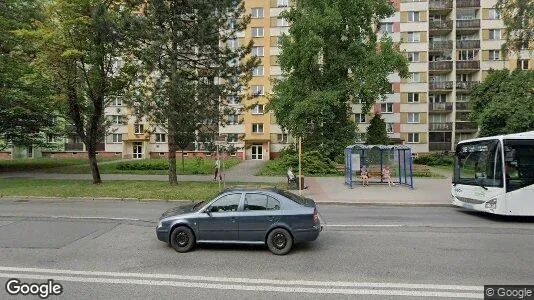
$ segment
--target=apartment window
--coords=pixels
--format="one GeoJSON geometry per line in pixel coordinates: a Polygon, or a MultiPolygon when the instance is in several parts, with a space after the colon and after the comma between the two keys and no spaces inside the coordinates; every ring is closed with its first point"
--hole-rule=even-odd
{"type": "Polygon", "coordinates": [[[262,7],[258,7],[256,8],[252,8],[251,18],[263,18],[264,16],[264,9],[262,7]]]}
{"type": "Polygon", "coordinates": [[[420,42],[420,32],[408,32],[407,34],[408,38],[408,42],[413,43],[420,42]]]}
{"type": "Polygon", "coordinates": [[[456,101],[459,102],[468,102],[469,100],[469,95],[465,94],[458,94],[456,97],[456,101]]]}
{"type": "Polygon", "coordinates": [[[252,114],[256,114],[254,115],[260,114],[264,114],[264,105],[260,104],[257,104],[252,107],[252,114]]]}
{"type": "Polygon", "coordinates": [[[490,29],[489,32],[489,40],[500,40],[501,38],[501,30],[499,29],[490,29]]]}
{"type": "Polygon", "coordinates": [[[114,100],[114,106],[122,106],[122,98],[120,97],[116,97],[114,100]]]}
{"type": "Polygon", "coordinates": [[[420,123],[420,114],[418,113],[408,113],[408,123],[420,123]]]}
{"type": "Polygon", "coordinates": [[[357,113],[356,116],[356,121],[359,123],[366,123],[366,118],[365,114],[359,113],[357,113]]]}
{"type": "Polygon", "coordinates": [[[253,46],[252,49],[252,55],[259,57],[263,57],[264,55],[264,47],[262,46],[253,46]]]}
{"type": "Polygon", "coordinates": [[[388,22],[386,23],[381,23],[380,28],[382,33],[386,34],[387,33],[393,33],[393,23],[388,22]]]}
{"type": "Polygon", "coordinates": [[[475,60],[475,58],[478,54],[478,50],[461,50],[459,51],[458,52],[458,60],[462,61],[471,60],[475,60]]]}
{"type": "Polygon", "coordinates": [[[264,74],[264,66],[262,65],[260,65],[256,67],[253,70],[252,75],[257,77],[258,76],[263,76],[264,74]]]}
{"type": "Polygon", "coordinates": [[[418,11],[409,11],[408,14],[408,21],[411,22],[419,22],[420,20],[420,12],[418,11]]]}
{"type": "Polygon", "coordinates": [[[123,125],[125,123],[124,120],[124,116],[122,115],[112,115],[110,116],[112,124],[117,125],[123,125]]]}
{"type": "Polygon", "coordinates": [[[517,61],[517,67],[523,70],[528,70],[529,68],[529,60],[527,59],[521,59],[517,61]]]}
{"type": "Polygon", "coordinates": [[[386,130],[388,134],[390,134],[394,133],[394,124],[392,123],[386,123],[386,130]]]}
{"type": "Polygon", "coordinates": [[[264,93],[264,86],[262,85],[252,85],[252,91],[253,95],[257,96],[258,95],[263,95],[264,93]]]}
{"type": "Polygon", "coordinates": [[[262,27],[252,27],[252,37],[263,37],[264,35],[264,28],[262,27]]]}
{"type": "Polygon", "coordinates": [[[381,113],[393,113],[393,103],[381,103],[381,113]]]}
{"type": "Polygon", "coordinates": [[[166,141],[166,134],[162,133],[156,133],[155,136],[156,143],[165,143],[166,141]]]}
{"type": "Polygon", "coordinates": [[[498,10],[496,9],[490,9],[489,12],[489,19],[496,20],[500,19],[500,14],[498,10]]]}
{"type": "Polygon", "coordinates": [[[443,114],[430,114],[429,117],[430,123],[443,123],[448,122],[447,117],[447,115],[443,114]]]}
{"type": "Polygon", "coordinates": [[[420,138],[419,133],[408,133],[408,143],[418,143],[420,142],[420,138]]]}
{"type": "Polygon", "coordinates": [[[228,123],[229,125],[233,125],[238,124],[238,116],[234,114],[229,114],[227,118],[228,118],[228,123]]]}
{"type": "Polygon", "coordinates": [[[500,60],[500,50],[489,50],[489,60],[500,60]]]}
{"type": "Polygon", "coordinates": [[[47,135],[47,143],[55,143],[56,141],[56,137],[54,135],[48,134],[47,135]]]}
{"type": "Polygon", "coordinates": [[[115,143],[122,143],[122,134],[112,134],[112,142],[115,143]]]}
{"type": "Polygon", "coordinates": [[[237,95],[229,95],[227,99],[228,100],[228,104],[233,105],[235,105],[239,103],[239,99],[238,99],[237,95]]]}
{"type": "Polygon", "coordinates": [[[252,126],[252,132],[255,133],[263,133],[263,124],[261,123],[253,123],[252,126]]]}
{"type": "Polygon", "coordinates": [[[408,103],[418,103],[420,99],[419,98],[419,93],[408,93],[408,103]]]}
{"type": "Polygon", "coordinates": [[[456,81],[463,82],[465,82],[472,81],[472,77],[471,74],[457,74],[456,79],[456,81]]]}
{"type": "Polygon", "coordinates": [[[277,7],[288,7],[289,5],[289,0],[277,0],[277,7]]]}
{"type": "Polygon", "coordinates": [[[421,82],[421,73],[415,72],[411,73],[410,74],[410,82],[415,83],[417,83],[421,82]]]}
{"type": "Polygon", "coordinates": [[[277,26],[280,27],[288,27],[289,25],[289,21],[288,23],[287,19],[283,18],[278,18],[277,21],[277,26]]]}
{"type": "Polygon", "coordinates": [[[238,48],[239,46],[239,40],[237,39],[229,39],[227,42],[227,47],[233,50],[238,48]]]}
{"type": "Polygon", "coordinates": [[[456,14],[456,19],[459,20],[469,20],[476,19],[476,10],[474,9],[457,9],[456,14]]]}
{"type": "Polygon", "coordinates": [[[283,133],[281,134],[277,134],[277,139],[279,143],[288,143],[288,135],[287,133],[283,133]]]}
{"type": "Polygon", "coordinates": [[[408,52],[407,55],[409,62],[419,62],[420,60],[420,53],[418,52],[408,52]]]}
{"type": "Polygon", "coordinates": [[[237,143],[238,141],[238,134],[236,133],[231,133],[227,135],[227,142],[230,143],[237,143]]]}
{"type": "Polygon", "coordinates": [[[446,102],[447,98],[447,95],[445,94],[430,94],[429,97],[430,102],[433,103],[442,103],[446,102]]]}
{"type": "Polygon", "coordinates": [[[134,133],[136,134],[140,134],[144,133],[144,124],[134,124],[134,133]]]}

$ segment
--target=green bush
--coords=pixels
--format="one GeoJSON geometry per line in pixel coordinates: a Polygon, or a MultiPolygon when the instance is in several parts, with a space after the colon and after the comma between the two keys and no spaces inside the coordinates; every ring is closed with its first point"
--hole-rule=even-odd
{"type": "MultiPolygon", "coordinates": [[[[336,164],[318,151],[310,151],[303,153],[302,161],[302,171],[304,175],[308,176],[331,175],[336,175],[340,174],[336,168],[336,164]]],[[[296,176],[298,172],[298,154],[289,152],[286,152],[277,159],[269,161],[260,172],[260,175],[276,175],[281,176],[286,174],[289,167],[293,167],[293,172],[296,176]]]]}
{"type": "Polygon", "coordinates": [[[452,166],[454,163],[454,156],[449,154],[435,153],[434,153],[427,155],[417,157],[419,158],[414,159],[414,164],[419,164],[431,166],[452,166]]]}

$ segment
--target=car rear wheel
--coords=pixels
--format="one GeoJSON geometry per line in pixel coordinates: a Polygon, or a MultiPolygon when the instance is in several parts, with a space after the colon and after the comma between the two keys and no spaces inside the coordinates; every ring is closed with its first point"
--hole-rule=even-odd
{"type": "Polygon", "coordinates": [[[190,251],[194,246],[196,242],[195,237],[191,229],[187,227],[183,226],[179,226],[174,229],[171,234],[171,246],[178,252],[182,253],[190,251]]]}
{"type": "Polygon", "coordinates": [[[291,249],[293,245],[293,239],[290,233],[286,230],[282,228],[276,228],[270,232],[267,238],[267,245],[269,249],[273,254],[280,255],[284,255],[288,253],[291,249]]]}

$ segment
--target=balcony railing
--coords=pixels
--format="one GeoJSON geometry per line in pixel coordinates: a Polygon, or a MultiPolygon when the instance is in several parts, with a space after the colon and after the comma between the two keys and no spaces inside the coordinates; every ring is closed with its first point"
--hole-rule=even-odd
{"type": "Polygon", "coordinates": [[[434,71],[441,71],[452,70],[453,68],[453,62],[451,61],[432,61],[430,62],[429,63],[429,70],[434,71]]]}
{"type": "Polygon", "coordinates": [[[444,102],[442,103],[429,103],[429,111],[434,111],[441,112],[445,111],[446,112],[452,112],[453,108],[453,104],[449,102],[444,102]]]}
{"type": "Polygon", "coordinates": [[[476,29],[480,28],[480,19],[473,19],[469,20],[458,20],[456,21],[456,25],[457,29],[476,29]]]}
{"type": "Polygon", "coordinates": [[[429,85],[429,89],[432,90],[452,90],[453,88],[453,82],[451,81],[441,81],[439,82],[430,82],[429,85]]]}
{"type": "Polygon", "coordinates": [[[475,70],[480,69],[480,63],[478,60],[474,60],[472,61],[457,61],[456,64],[456,69],[459,70],[475,70]]]}
{"type": "Polygon", "coordinates": [[[456,110],[459,111],[465,111],[470,110],[469,107],[469,106],[468,102],[456,102],[456,110]]]}
{"type": "Polygon", "coordinates": [[[456,88],[462,90],[467,90],[471,89],[474,85],[480,83],[477,81],[457,81],[456,84],[456,88]]]}
{"type": "Polygon", "coordinates": [[[457,40],[456,43],[456,48],[459,49],[479,49],[480,47],[480,40],[457,40]]]}
{"type": "Polygon", "coordinates": [[[429,142],[429,150],[432,151],[450,151],[452,146],[451,142],[429,142]]]}
{"type": "Polygon", "coordinates": [[[476,123],[470,122],[456,122],[455,125],[455,129],[458,131],[467,131],[471,132],[476,131],[478,130],[478,126],[476,123]]]}
{"type": "Polygon", "coordinates": [[[65,143],[65,151],[83,151],[83,143],[65,143]]]}
{"type": "Polygon", "coordinates": [[[480,7],[480,0],[456,0],[456,6],[457,8],[474,7],[480,7]]]}
{"type": "Polygon", "coordinates": [[[451,41],[433,41],[429,42],[429,50],[448,50],[452,49],[453,45],[453,42],[451,41]]]}
{"type": "Polygon", "coordinates": [[[453,25],[452,20],[433,20],[429,22],[429,29],[432,30],[452,30],[453,25]]]}
{"type": "Polygon", "coordinates": [[[451,131],[452,129],[452,123],[448,122],[444,123],[429,123],[429,131],[451,131]]]}
{"type": "Polygon", "coordinates": [[[428,6],[429,4],[429,10],[437,10],[452,9],[453,5],[452,0],[430,0],[428,6]]]}

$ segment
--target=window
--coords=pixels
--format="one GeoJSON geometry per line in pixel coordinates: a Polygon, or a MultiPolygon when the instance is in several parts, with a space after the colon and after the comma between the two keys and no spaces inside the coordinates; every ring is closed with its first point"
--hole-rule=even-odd
{"type": "Polygon", "coordinates": [[[252,37],[263,37],[264,35],[264,28],[262,27],[252,27],[252,37]]]}
{"type": "Polygon", "coordinates": [[[122,143],[122,134],[112,134],[112,142],[115,143],[122,143]]]}
{"type": "Polygon", "coordinates": [[[252,55],[259,57],[263,57],[264,55],[264,47],[262,46],[253,46],[252,49],[252,55]]]}
{"type": "Polygon", "coordinates": [[[263,124],[261,123],[253,123],[252,126],[252,132],[255,133],[263,133],[263,124]]]}
{"type": "Polygon", "coordinates": [[[498,10],[496,9],[489,9],[489,19],[496,20],[500,19],[500,14],[498,10]]]}
{"type": "Polygon", "coordinates": [[[501,30],[499,29],[490,29],[489,32],[489,40],[500,40],[501,38],[501,30]]]}
{"type": "Polygon", "coordinates": [[[394,124],[392,123],[386,123],[386,131],[389,135],[390,134],[394,133],[394,124]]]}
{"type": "Polygon", "coordinates": [[[112,115],[110,116],[112,124],[117,125],[121,125],[125,124],[124,116],[122,115],[112,115]]]}
{"type": "Polygon", "coordinates": [[[393,103],[381,103],[381,113],[393,113],[393,103]]]}
{"type": "Polygon", "coordinates": [[[420,123],[420,113],[408,113],[408,123],[420,123]]]}
{"type": "Polygon", "coordinates": [[[122,106],[122,98],[120,97],[116,97],[114,100],[114,106],[122,106]]]}
{"type": "Polygon", "coordinates": [[[413,43],[420,42],[420,32],[408,32],[407,34],[408,38],[408,42],[413,43]]]}
{"type": "Polygon", "coordinates": [[[280,210],[280,202],[272,197],[262,194],[256,194],[248,193],[245,197],[244,207],[244,211],[252,211],[275,210],[280,210]]]}
{"type": "Polygon", "coordinates": [[[472,81],[472,79],[471,74],[457,74],[456,79],[457,82],[467,82],[472,81]]]}
{"type": "Polygon", "coordinates": [[[469,95],[465,94],[458,94],[456,97],[456,101],[459,102],[468,102],[469,100],[469,95]]]}
{"type": "Polygon", "coordinates": [[[359,113],[356,114],[356,119],[357,123],[364,123],[366,122],[366,118],[365,114],[359,113]]]}
{"type": "Polygon", "coordinates": [[[517,67],[523,70],[528,70],[529,68],[529,60],[527,59],[521,59],[517,61],[517,67]]]}
{"type": "Polygon", "coordinates": [[[283,18],[277,18],[277,26],[280,27],[288,27],[289,25],[289,21],[288,23],[287,19],[283,18]]]}
{"type": "Polygon", "coordinates": [[[229,133],[227,136],[227,142],[230,143],[237,143],[238,141],[238,134],[236,133],[229,133]]]}
{"type": "Polygon", "coordinates": [[[489,50],[489,60],[500,60],[500,50],[489,50]]]}
{"type": "Polygon", "coordinates": [[[136,134],[140,134],[144,133],[144,125],[142,124],[134,124],[134,133],[136,134]]]}
{"type": "Polygon", "coordinates": [[[458,60],[464,61],[469,60],[475,60],[475,58],[478,54],[478,50],[461,50],[459,51],[458,52],[458,60]]]}
{"type": "Polygon", "coordinates": [[[288,7],[289,5],[289,0],[277,0],[277,7],[288,7]]]}
{"type": "Polygon", "coordinates": [[[227,42],[227,47],[233,50],[237,49],[239,46],[239,40],[237,39],[229,39],[227,42]]]}
{"type": "Polygon", "coordinates": [[[166,134],[162,133],[156,133],[155,136],[156,139],[156,143],[165,143],[166,141],[166,134]]]}
{"type": "Polygon", "coordinates": [[[476,9],[468,8],[470,9],[457,9],[456,14],[456,19],[459,20],[469,20],[476,19],[476,9]]]}
{"type": "Polygon", "coordinates": [[[208,211],[212,213],[213,213],[236,212],[239,206],[240,201],[241,197],[241,193],[234,193],[236,194],[231,194],[225,195],[220,198],[213,203],[207,210],[208,211]]]}
{"type": "Polygon", "coordinates": [[[411,22],[419,22],[420,20],[420,12],[418,11],[409,11],[408,14],[408,21],[411,22]]]}
{"type": "Polygon", "coordinates": [[[51,134],[47,134],[47,143],[54,143],[56,142],[56,138],[55,136],[51,134]]]}
{"type": "Polygon", "coordinates": [[[408,143],[419,143],[420,139],[419,138],[419,133],[408,133],[408,143]]]}
{"type": "Polygon", "coordinates": [[[408,93],[408,103],[418,103],[419,101],[419,93],[408,93]]]}
{"type": "Polygon", "coordinates": [[[429,94],[429,99],[431,103],[442,103],[447,101],[447,94],[429,94]]]}
{"type": "MultiPolygon", "coordinates": [[[[501,151],[498,140],[482,141],[462,144],[457,147],[457,158],[455,162],[453,182],[468,185],[480,185],[494,187],[502,187],[503,181],[501,151]]],[[[505,160],[507,159],[505,155],[505,160]]]]}
{"type": "Polygon", "coordinates": [[[252,85],[252,93],[254,96],[263,95],[264,93],[264,86],[262,85],[252,85]]]}
{"type": "Polygon", "coordinates": [[[279,143],[288,143],[288,134],[284,133],[280,134],[277,134],[277,139],[279,143]]]}
{"type": "Polygon", "coordinates": [[[234,105],[239,103],[239,99],[238,99],[237,95],[229,95],[228,98],[228,104],[233,105],[234,105]]]}
{"type": "Polygon", "coordinates": [[[229,114],[228,117],[228,123],[229,125],[233,125],[238,124],[238,116],[234,114],[229,114]]]}
{"type": "Polygon", "coordinates": [[[420,53],[418,52],[408,52],[407,55],[409,62],[419,62],[420,60],[420,53]]]}
{"type": "Polygon", "coordinates": [[[251,18],[263,18],[264,16],[264,9],[261,7],[255,7],[257,8],[252,8],[251,18]]]}
{"type": "Polygon", "coordinates": [[[252,74],[253,72],[253,76],[263,76],[264,74],[264,66],[262,65],[260,65],[254,68],[252,74]]]}
{"type": "Polygon", "coordinates": [[[393,23],[389,23],[389,22],[387,23],[381,23],[380,28],[381,32],[385,34],[386,33],[393,33],[393,23]]]}
{"type": "Polygon", "coordinates": [[[411,73],[410,78],[410,82],[414,83],[418,83],[421,82],[421,73],[413,72],[415,73],[411,73]]]}
{"type": "Polygon", "coordinates": [[[264,114],[264,105],[260,104],[257,104],[252,107],[252,114],[256,114],[254,115],[260,114],[264,114]]]}
{"type": "Polygon", "coordinates": [[[534,185],[534,141],[530,140],[504,140],[504,149],[506,180],[506,191],[509,192],[525,187],[534,185]]]}

